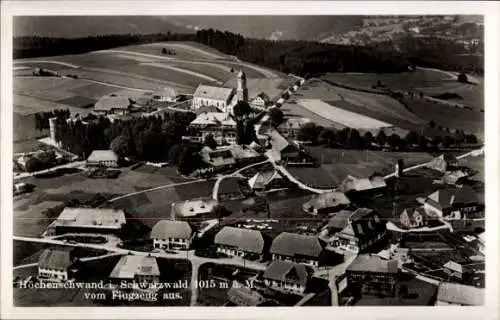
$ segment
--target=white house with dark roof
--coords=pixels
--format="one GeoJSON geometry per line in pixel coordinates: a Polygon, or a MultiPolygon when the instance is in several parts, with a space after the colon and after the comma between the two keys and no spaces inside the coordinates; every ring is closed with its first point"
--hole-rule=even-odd
{"type": "Polygon", "coordinates": [[[438,289],[436,305],[439,306],[483,306],[485,298],[485,289],[467,285],[455,283],[443,282],[439,284],[438,289]]]}
{"type": "Polygon", "coordinates": [[[263,274],[264,283],[269,287],[276,290],[288,292],[296,294],[303,294],[306,289],[310,276],[305,265],[287,261],[275,260],[266,269],[263,274]]]}
{"type": "Polygon", "coordinates": [[[118,96],[111,94],[113,95],[103,96],[97,101],[94,106],[94,112],[100,114],[119,114],[124,115],[130,113],[131,109],[132,109],[133,101],[127,97],[123,96],[118,96]]]}
{"type": "Polygon", "coordinates": [[[78,208],[66,207],[57,218],[48,226],[46,233],[47,236],[52,236],[70,233],[104,233],[119,234],[126,223],[126,220],[124,211],[120,209],[85,208],[78,208]]]}
{"type": "Polygon", "coordinates": [[[203,143],[207,135],[212,135],[218,144],[222,144],[226,143],[231,144],[236,144],[236,122],[228,113],[218,112],[206,112],[198,115],[190,124],[188,128],[188,134],[182,138],[184,139],[193,142],[203,143]]]}
{"type": "Polygon", "coordinates": [[[346,270],[346,274],[348,286],[352,288],[356,288],[360,290],[362,294],[381,296],[395,296],[395,289],[398,278],[398,260],[386,260],[374,254],[361,254],[356,257],[346,270]]]}
{"type": "Polygon", "coordinates": [[[335,191],[332,191],[312,196],[311,200],[310,200],[303,204],[302,209],[303,207],[304,212],[314,215],[323,214],[327,214],[339,211],[348,207],[351,203],[350,201],[344,193],[335,191]]]}
{"type": "Polygon", "coordinates": [[[131,255],[127,255],[122,257],[115,266],[109,277],[111,280],[133,282],[140,284],[141,283],[159,283],[160,275],[159,267],[156,258],[148,256],[131,255]]]}
{"type": "Polygon", "coordinates": [[[166,87],[161,90],[157,91],[152,94],[152,99],[156,101],[163,102],[175,102],[176,100],[177,95],[178,95],[175,89],[171,87],[166,87]]]}
{"type": "Polygon", "coordinates": [[[73,253],[73,250],[65,249],[61,249],[52,248],[48,249],[45,249],[39,258],[38,265],[38,276],[41,278],[63,281],[68,280],[71,276],[71,269],[75,264],[77,260],[73,253]]]}
{"type": "Polygon", "coordinates": [[[86,167],[99,167],[118,168],[118,162],[119,158],[117,154],[112,150],[94,150],[89,156],[86,161],[86,167]]]}
{"type": "Polygon", "coordinates": [[[298,234],[286,232],[282,232],[274,239],[270,248],[270,252],[272,256],[272,260],[280,260],[306,264],[315,267],[319,266],[322,258],[323,250],[323,246],[320,241],[316,236],[298,234]]]}
{"type": "Polygon", "coordinates": [[[251,99],[250,104],[253,107],[257,109],[264,110],[265,110],[267,105],[268,105],[271,100],[269,96],[266,93],[262,92],[258,94],[258,95],[251,99]]]}
{"type": "Polygon", "coordinates": [[[269,171],[265,171],[256,173],[255,175],[248,180],[249,187],[255,191],[260,191],[278,188],[284,185],[286,180],[281,176],[277,170],[271,170],[269,171]]]}
{"type": "Polygon", "coordinates": [[[467,185],[465,185],[459,188],[450,188],[438,190],[428,196],[424,202],[424,210],[429,216],[444,217],[451,220],[458,219],[465,219],[468,217],[472,216],[483,209],[483,207],[480,203],[477,195],[473,189],[467,185]]]}
{"type": "Polygon", "coordinates": [[[232,101],[235,91],[233,88],[218,87],[214,86],[204,85],[199,85],[194,94],[193,95],[192,105],[193,109],[197,109],[204,106],[215,107],[223,112],[228,112],[228,108],[232,101]]]}
{"type": "Polygon", "coordinates": [[[214,243],[217,247],[217,252],[233,256],[241,257],[245,258],[247,256],[261,257],[264,253],[265,242],[261,232],[255,230],[238,228],[234,227],[226,226],[217,233],[214,239],[214,243]]]}
{"type": "Polygon", "coordinates": [[[190,248],[192,241],[194,237],[194,233],[189,223],[185,221],[173,220],[161,220],[155,224],[151,231],[150,238],[153,239],[153,247],[155,248],[178,249],[187,250],[190,248]]]}

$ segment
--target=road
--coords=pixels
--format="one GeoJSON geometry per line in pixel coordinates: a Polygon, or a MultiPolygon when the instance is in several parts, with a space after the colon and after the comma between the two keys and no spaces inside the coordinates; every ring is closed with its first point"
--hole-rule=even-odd
{"type": "Polygon", "coordinates": [[[47,169],[29,173],[28,172],[24,172],[14,176],[14,181],[17,180],[29,177],[36,175],[48,173],[55,171],[59,169],[70,168],[76,168],[81,167],[85,165],[85,161],[75,161],[77,162],[72,162],[47,169]]]}
{"type": "Polygon", "coordinates": [[[223,179],[230,177],[238,177],[240,173],[241,172],[249,168],[263,164],[269,162],[269,160],[265,160],[260,162],[249,165],[239,169],[230,174],[218,177],[214,185],[212,193],[212,198],[217,201],[218,199],[218,194],[220,183],[221,183],[223,179]]]}
{"type": "MultiPolygon", "coordinates": [[[[263,271],[267,266],[267,264],[251,261],[247,261],[240,258],[210,258],[195,256],[194,250],[184,251],[180,251],[177,253],[168,253],[164,251],[158,252],[146,252],[130,250],[106,245],[83,243],[69,243],[64,241],[44,238],[37,238],[18,236],[13,236],[13,240],[57,245],[63,246],[76,247],[101,250],[106,250],[112,253],[105,255],[108,256],[120,254],[125,255],[129,255],[149,256],[157,258],[164,258],[182,260],[189,260],[192,266],[191,277],[191,298],[190,305],[192,306],[196,305],[198,294],[197,281],[198,283],[199,270],[200,266],[206,263],[210,263],[242,267],[259,271],[263,271]]],[[[81,259],[84,261],[96,260],[99,258],[103,258],[104,256],[92,257],[81,259]]]]}

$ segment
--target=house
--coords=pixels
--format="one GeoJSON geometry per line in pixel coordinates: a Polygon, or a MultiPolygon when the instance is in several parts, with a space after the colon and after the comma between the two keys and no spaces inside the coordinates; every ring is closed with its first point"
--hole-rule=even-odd
{"type": "Polygon", "coordinates": [[[360,195],[370,195],[378,193],[384,190],[387,186],[385,182],[384,178],[378,175],[373,175],[368,178],[357,178],[353,176],[349,175],[341,182],[340,191],[344,192],[348,197],[354,197],[360,195]]]}
{"type": "Polygon", "coordinates": [[[323,246],[320,241],[316,236],[305,235],[286,232],[281,232],[273,241],[270,250],[272,256],[272,260],[281,260],[305,264],[317,267],[321,264],[323,256],[323,246]]]}
{"type": "Polygon", "coordinates": [[[390,296],[391,297],[395,295],[395,289],[398,278],[398,264],[397,260],[385,260],[376,255],[368,254],[361,254],[356,257],[346,270],[346,274],[348,285],[349,287],[358,289],[362,295],[390,296]]]}
{"type": "Polygon", "coordinates": [[[301,128],[306,124],[312,121],[308,118],[298,117],[291,117],[293,118],[288,118],[277,127],[278,131],[285,137],[290,138],[296,138],[300,129],[301,128]]]}
{"type": "Polygon", "coordinates": [[[335,214],[331,219],[326,227],[327,234],[322,237],[327,239],[327,249],[331,250],[339,254],[344,254],[347,252],[354,252],[356,253],[364,251],[385,237],[387,231],[385,223],[381,219],[378,213],[371,209],[364,208],[360,208],[352,212],[347,210],[343,210],[335,214]]]}
{"type": "Polygon", "coordinates": [[[298,158],[300,153],[300,148],[295,144],[289,141],[284,137],[275,129],[269,129],[265,134],[267,137],[267,142],[271,149],[270,151],[273,159],[276,161],[284,161],[293,160],[298,158]]]}
{"type": "Polygon", "coordinates": [[[302,209],[303,207],[304,212],[314,215],[323,214],[327,214],[339,211],[339,210],[347,208],[351,203],[344,193],[338,192],[333,191],[312,196],[311,200],[303,204],[302,209]]]}
{"type": "Polygon", "coordinates": [[[248,287],[243,284],[233,282],[233,284],[227,293],[227,297],[230,302],[237,306],[241,306],[252,307],[258,306],[267,300],[264,297],[256,291],[248,287]]]}
{"type": "Polygon", "coordinates": [[[442,172],[451,171],[457,168],[459,164],[459,162],[456,157],[451,154],[444,154],[442,155],[437,157],[428,163],[427,167],[442,172]]]}
{"type": "Polygon", "coordinates": [[[130,113],[132,106],[134,102],[127,97],[123,96],[117,96],[112,94],[112,95],[102,97],[95,103],[94,108],[95,113],[104,115],[111,114],[119,114],[124,115],[130,113]]]}
{"type": "Polygon", "coordinates": [[[265,241],[261,233],[256,230],[238,228],[226,226],[217,233],[214,239],[214,243],[217,247],[217,252],[219,252],[231,256],[235,256],[245,258],[262,258],[265,250],[265,241]]]}
{"type": "Polygon", "coordinates": [[[206,112],[198,115],[190,124],[188,128],[188,134],[182,138],[184,139],[193,142],[203,143],[207,135],[212,135],[218,144],[236,144],[236,123],[229,114],[221,112],[206,112]]]}
{"type": "Polygon", "coordinates": [[[275,189],[284,187],[286,184],[286,180],[280,175],[278,171],[274,170],[265,171],[256,173],[253,177],[248,180],[249,187],[255,191],[261,191],[275,189]]]}
{"type": "Polygon", "coordinates": [[[123,210],[119,209],[84,208],[78,208],[66,207],[61,213],[56,220],[51,223],[47,229],[46,234],[48,236],[52,236],[70,233],[81,233],[120,234],[124,225],[126,224],[125,214],[123,210]]]}
{"type": "Polygon", "coordinates": [[[218,191],[217,196],[219,200],[239,200],[245,198],[245,194],[243,189],[245,182],[246,184],[246,179],[238,177],[227,177],[220,182],[218,191]]]}
{"type": "Polygon", "coordinates": [[[174,102],[176,101],[177,93],[175,89],[170,87],[166,87],[161,90],[157,91],[152,94],[152,100],[162,102],[174,102]]]}
{"type": "Polygon", "coordinates": [[[401,225],[408,229],[415,228],[420,228],[424,227],[428,225],[428,218],[426,213],[423,207],[419,207],[415,208],[407,208],[401,213],[400,217],[400,221],[401,225]]]}
{"type": "Polygon", "coordinates": [[[211,213],[216,205],[217,205],[217,201],[210,199],[197,199],[193,200],[188,200],[184,201],[176,202],[172,205],[172,209],[171,213],[172,219],[179,217],[193,217],[202,216],[211,213]]]}
{"type": "Polygon", "coordinates": [[[255,108],[258,109],[262,109],[260,110],[266,109],[266,105],[267,107],[271,101],[270,97],[266,94],[266,93],[262,92],[259,94],[250,101],[250,105],[255,108]]]}
{"type": "Polygon", "coordinates": [[[485,290],[481,288],[455,283],[443,282],[439,284],[436,305],[439,306],[447,306],[451,305],[458,306],[484,306],[485,290]]]}
{"type": "MultiPolygon", "coordinates": [[[[213,150],[208,147],[205,147],[199,152],[203,162],[207,165],[209,172],[215,173],[231,169],[236,165],[236,160],[233,155],[231,151],[226,149],[219,149],[213,150]]],[[[202,171],[203,169],[199,170],[202,171]]]]}
{"type": "Polygon", "coordinates": [[[310,276],[305,265],[287,261],[275,260],[266,269],[263,274],[264,283],[269,287],[278,290],[298,294],[303,294],[306,289],[310,276]]]}
{"type": "Polygon", "coordinates": [[[192,241],[194,237],[194,233],[189,223],[185,221],[171,220],[159,220],[153,227],[150,236],[151,239],[153,239],[153,248],[170,249],[180,249],[187,250],[190,248],[192,241]]]}
{"type": "Polygon", "coordinates": [[[443,270],[452,277],[459,278],[457,279],[462,279],[464,271],[462,265],[454,261],[452,261],[450,260],[443,265],[443,270]]]}
{"type": "Polygon", "coordinates": [[[118,162],[119,158],[117,154],[112,150],[94,150],[86,160],[86,167],[99,167],[118,168],[118,162]]]}
{"type": "Polygon", "coordinates": [[[54,280],[63,281],[69,280],[74,272],[74,267],[76,266],[77,260],[76,256],[74,254],[75,250],[49,248],[51,249],[45,249],[40,256],[38,262],[38,277],[43,278],[54,280]]]}
{"type": "Polygon", "coordinates": [[[426,213],[431,216],[443,217],[451,220],[456,219],[465,219],[473,217],[474,215],[483,210],[484,206],[480,203],[476,193],[470,186],[466,185],[459,188],[448,188],[435,191],[424,200],[424,208],[426,213]]]}
{"type": "Polygon", "coordinates": [[[218,87],[214,86],[204,85],[199,85],[194,94],[193,93],[192,108],[197,109],[204,106],[214,107],[218,108],[221,112],[228,112],[228,108],[232,101],[235,91],[233,88],[218,87]]]}
{"type": "Polygon", "coordinates": [[[144,283],[158,283],[160,279],[160,273],[158,264],[156,258],[148,256],[132,255],[126,255],[121,257],[117,264],[116,264],[109,277],[114,282],[120,282],[125,281],[131,283],[135,283],[139,284],[144,283]]]}

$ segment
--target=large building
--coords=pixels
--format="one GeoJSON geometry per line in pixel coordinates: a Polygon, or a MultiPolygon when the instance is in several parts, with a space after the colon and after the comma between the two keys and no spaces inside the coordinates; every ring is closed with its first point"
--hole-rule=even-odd
{"type": "Polygon", "coordinates": [[[265,250],[265,241],[261,233],[256,230],[245,229],[226,226],[215,235],[214,243],[217,247],[218,252],[231,256],[235,256],[244,258],[249,257],[258,258],[262,258],[265,250]]]}
{"type": "Polygon", "coordinates": [[[263,275],[264,283],[271,288],[282,291],[298,294],[303,294],[306,289],[310,277],[307,269],[305,265],[286,261],[277,260],[272,262],[266,269],[263,275]]]}
{"type": "Polygon", "coordinates": [[[192,106],[195,110],[201,107],[214,107],[225,113],[229,111],[228,108],[232,103],[233,98],[234,94],[234,89],[232,88],[218,87],[206,85],[200,85],[198,87],[193,95],[192,106]]]}
{"type": "Polygon", "coordinates": [[[124,210],[89,208],[77,208],[65,207],[57,219],[50,224],[46,232],[46,236],[52,236],[70,233],[106,233],[119,234],[126,222],[124,210]]]}
{"type": "Polygon", "coordinates": [[[110,95],[108,96],[104,96],[99,99],[94,106],[94,112],[98,114],[104,114],[102,115],[111,114],[117,114],[124,115],[130,113],[132,108],[133,103],[134,102],[127,97],[123,96],[110,95]]]}
{"type": "Polygon", "coordinates": [[[484,206],[480,203],[476,193],[470,186],[465,185],[460,188],[450,188],[438,190],[427,197],[424,202],[424,208],[426,213],[431,216],[439,217],[443,217],[451,220],[473,218],[477,213],[482,211],[484,206]]]}
{"type": "Polygon", "coordinates": [[[364,208],[359,208],[353,212],[345,210],[340,211],[333,216],[326,227],[327,234],[324,237],[328,244],[327,248],[339,254],[344,254],[347,252],[353,252],[357,253],[366,250],[379,241],[385,236],[387,232],[385,223],[381,219],[378,213],[370,209],[364,208]]]}
{"type": "Polygon", "coordinates": [[[119,159],[118,155],[112,150],[94,150],[86,160],[86,167],[98,167],[117,168],[119,159]]]}
{"type": "Polygon", "coordinates": [[[169,220],[159,220],[152,229],[150,237],[153,241],[153,248],[170,249],[180,249],[187,250],[190,248],[194,235],[193,231],[189,223],[185,221],[169,220]]]}
{"type": "Polygon", "coordinates": [[[391,297],[395,295],[395,289],[398,278],[398,264],[397,260],[385,260],[376,255],[367,254],[363,254],[357,256],[353,262],[349,266],[346,271],[348,286],[359,290],[362,295],[388,296],[391,297]]]}
{"type": "Polygon", "coordinates": [[[311,200],[310,200],[302,205],[304,212],[314,215],[323,214],[328,214],[333,213],[346,208],[350,206],[351,202],[344,193],[340,192],[328,192],[312,196],[311,200]]]}
{"type": "Polygon", "coordinates": [[[306,264],[314,267],[318,267],[321,264],[323,256],[323,247],[319,239],[315,236],[305,235],[286,232],[283,232],[276,237],[272,243],[270,250],[272,256],[272,260],[280,260],[306,264]]]}
{"type": "Polygon", "coordinates": [[[236,144],[236,123],[228,113],[220,112],[206,112],[198,115],[190,124],[188,128],[188,134],[182,138],[193,142],[203,143],[208,135],[212,135],[218,144],[236,144]]]}
{"type": "Polygon", "coordinates": [[[144,283],[159,283],[160,275],[159,267],[156,258],[148,256],[127,255],[122,257],[115,266],[109,277],[113,281],[126,281],[130,283],[135,283],[139,284],[144,283]]]}
{"type": "Polygon", "coordinates": [[[74,254],[74,250],[64,249],[56,249],[52,248],[50,249],[45,249],[39,258],[38,265],[38,276],[42,278],[61,281],[65,281],[70,279],[73,273],[77,260],[74,254]]]}

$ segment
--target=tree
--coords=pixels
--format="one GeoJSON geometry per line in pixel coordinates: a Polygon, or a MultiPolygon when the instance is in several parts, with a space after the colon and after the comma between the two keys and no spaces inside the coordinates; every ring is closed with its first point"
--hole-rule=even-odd
{"type": "Polygon", "coordinates": [[[298,130],[297,138],[301,141],[309,141],[313,143],[313,144],[317,142],[317,137],[318,131],[317,126],[314,122],[310,122],[305,124],[298,130]]]}
{"type": "Polygon", "coordinates": [[[446,136],[444,137],[442,142],[444,147],[447,148],[451,146],[455,143],[455,139],[451,136],[446,136]]]}
{"type": "Polygon", "coordinates": [[[231,73],[234,73],[234,69],[232,67],[230,70],[231,73]]]}
{"type": "Polygon", "coordinates": [[[335,141],[335,132],[332,130],[327,128],[323,128],[320,132],[318,136],[318,142],[321,144],[329,146],[333,146],[333,145],[335,141]]]}
{"type": "Polygon", "coordinates": [[[402,284],[399,288],[399,294],[398,294],[400,298],[404,298],[408,295],[409,291],[408,290],[408,286],[404,284],[402,284]]]}
{"type": "Polygon", "coordinates": [[[26,161],[25,167],[25,171],[28,172],[34,172],[45,169],[43,166],[43,164],[39,159],[35,157],[32,157],[26,161]]]}
{"type": "Polygon", "coordinates": [[[115,138],[112,141],[109,147],[112,150],[120,157],[122,158],[127,156],[130,155],[130,144],[129,137],[125,135],[120,135],[115,138]]]}
{"type": "Polygon", "coordinates": [[[242,145],[245,144],[245,129],[244,125],[242,121],[237,121],[236,128],[236,142],[238,145],[242,145]]]}
{"type": "Polygon", "coordinates": [[[430,122],[429,120],[428,126],[431,128],[435,128],[436,127],[436,123],[432,120],[430,122]]]}
{"type": "Polygon", "coordinates": [[[233,113],[237,118],[241,118],[251,113],[252,109],[248,103],[244,101],[238,101],[236,105],[235,105],[233,109],[233,113]]]}
{"type": "Polygon", "coordinates": [[[179,157],[178,166],[178,170],[181,174],[186,175],[190,174],[192,172],[196,169],[196,155],[193,151],[189,146],[185,146],[182,151],[179,157]]]}
{"type": "Polygon", "coordinates": [[[349,145],[350,146],[357,149],[363,147],[363,140],[360,135],[357,129],[351,129],[349,133],[348,143],[349,145]]]}
{"type": "Polygon", "coordinates": [[[376,138],[376,142],[380,145],[382,146],[386,144],[387,140],[387,137],[384,131],[382,130],[381,129],[376,138]]]}
{"type": "Polygon", "coordinates": [[[388,142],[390,146],[395,147],[400,147],[402,145],[402,141],[398,134],[392,134],[392,135],[388,137],[387,142],[388,142]]]}
{"type": "Polygon", "coordinates": [[[419,143],[420,135],[419,133],[414,131],[411,131],[405,136],[404,140],[406,144],[410,146],[415,145],[419,143]]]}
{"type": "Polygon", "coordinates": [[[365,147],[370,147],[374,140],[373,134],[372,133],[368,131],[368,133],[367,131],[363,137],[365,147]]]}
{"type": "Polygon", "coordinates": [[[217,219],[219,219],[228,216],[232,212],[222,205],[216,205],[212,210],[212,211],[217,219]]]}
{"type": "Polygon", "coordinates": [[[168,152],[168,160],[170,164],[177,166],[179,163],[180,156],[183,150],[183,149],[182,145],[178,144],[174,144],[176,145],[171,146],[168,152]]]}
{"type": "Polygon", "coordinates": [[[465,83],[469,83],[467,75],[464,73],[460,73],[457,78],[458,82],[465,83]]]}
{"type": "Polygon", "coordinates": [[[284,119],[284,115],[282,111],[278,108],[271,108],[268,113],[269,114],[269,118],[273,126],[277,126],[282,123],[284,119]]]}
{"type": "Polygon", "coordinates": [[[165,55],[166,53],[167,55],[167,49],[166,48],[162,48],[162,49],[161,53],[165,55]]]}
{"type": "Polygon", "coordinates": [[[204,144],[213,150],[215,150],[217,147],[217,143],[213,135],[211,134],[209,134],[205,137],[204,144]]]}

